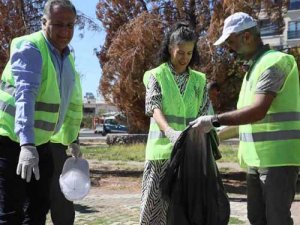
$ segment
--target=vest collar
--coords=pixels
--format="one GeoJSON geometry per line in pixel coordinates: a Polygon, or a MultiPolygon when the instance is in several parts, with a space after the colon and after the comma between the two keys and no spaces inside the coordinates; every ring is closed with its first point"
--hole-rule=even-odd
{"type": "MultiPolygon", "coordinates": [[[[45,38],[47,45],[51,51],[52,52],[56,54],[60,55],[60,53],[51,43],[46,37],[44,33],[44,31],[42,31],[43,37],[45,38]]],[[[67,46],[63,51],[63,57],[65,57],[69,56],[70,52],[71,52],[69,46],[67,46]]]]}
{"type": "Polygon", "coordinates": [[[176,73],[176,72],[173,66],[169,60],[167,63],[168,67],[169,66],[171,73],[175,76],[188,76],[189,74],[189,68],[186,69],[188,70],[186,70],[182,73],[176,73]]]}
{"type": "Polygon", "coordinates": [[[259,47],[256,52],[252,58],[248,61],[247,61],[243,64],[243,68],[247,74],[247,78],[248,80],[250,73],[251,75],[251,71],[256,63],[260,58],[263,54],[270,50],[270,48],[269,44],[265,44],[267,45],[263,45],[260,49],[259,47]]]}

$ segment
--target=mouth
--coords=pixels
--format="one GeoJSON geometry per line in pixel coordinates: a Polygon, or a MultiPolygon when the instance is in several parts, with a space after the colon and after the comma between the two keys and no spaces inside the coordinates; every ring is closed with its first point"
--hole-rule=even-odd
{"type": "Polygon", "coordinates": [[[178,63],[182,66],[186,66],[188,64],[185,62],[180,62],[178,63]]]}

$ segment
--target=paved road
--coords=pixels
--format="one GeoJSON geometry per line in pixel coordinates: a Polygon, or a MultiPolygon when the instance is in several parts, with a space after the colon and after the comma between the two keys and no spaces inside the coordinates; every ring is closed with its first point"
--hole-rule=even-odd
{"type": "MultiPolygon", "coordinates": [[[[75,225],[138,225],[140,205],[140,197],[141,177],[117,177],[108,175],[100,177],[99,184],[97,178],[93,179],[94,186],[91,189],[89,194],[83,200],[75,202],[76,216],[75,225]]],[[[231,220],[230,224],[243,225],[249,225],[246,216],[246,204],[245,187],[243,182],[232,182],[236,179],[230,179],[230,182],[225,179],[224,180],[230,198],[231,212],[231,220]],[[230,186],[234,188],[227,188],[230,186]]],[[[113,170],[115,166],[119,168],[125,165],[115,162],[107,161],[99,163],[91,161],[89,165],[95,169],[102,170],[106,169],[113,170]]],[[[300,196],[298,193],[297,199],[292,206],[292,213],[295,225],[300,225],[300,196]]],[[[240,172],[239,165],[232,163],[223,163],[218,165],[221,167],[228,168],[232,171],[240,172]]],[[[137,162],[130,162],[130,168],[134,168],[134,170],[141,170],[143,166],[143,163],[137,162]]],[[[52,224],[48,217],[47,224],[48,225],[52,224]]]]}
{"type": "Polygon", "coordinates": [[[81,142],[88,141],[101,141],[105,142],[106,138],[106,136],[102,136],[101,134],[94,134],[94,131],[90,129],[82,129],[79,134],[79,139],[81,142]]]}
{"type": "MultiPolygon", "coordinates": [[[[109,192],[101,191],[101,188],[93,187],[87,197],[80,201],[76,202],[75,206],[76,210],[76,216],[75,225],[138,225],[140,201],[140,194],[135,192],[131,193],[125,193],[114,191],[109,192]]],[[[230,224],[245,225],[249,225],[246,216],[246,201],[245,196],[230,196],[231,216],[231,220],[230,224]]],[[[298,201],[293,203],[292,210],[295,225],[300,225],[300,220],[299,216],[300,208],[300,202],[298,201]]],[[[47,225],[53,224],[48,219],[47,225]]]]}

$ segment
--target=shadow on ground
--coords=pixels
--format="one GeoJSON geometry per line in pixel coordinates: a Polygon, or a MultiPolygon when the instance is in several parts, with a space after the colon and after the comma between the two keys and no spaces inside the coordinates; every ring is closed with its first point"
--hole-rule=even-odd
{"type": "MultiPolygon", "coordinates": [[[[246,173],[241,171],[237,171],[233,172],[221,172],[221,177],[224,184],[225,188],[228,193],[244,195],[246,195],[246,173]]],[[[91,177],[93,178],[109,176],[124,177],[136,177],[134,178],[142,177],[142,171],[136,170],[131,171],[121,170],[91,170],[91,177]]],[[[297,184],[297,194],[300,194],[300,175],[297,184]]]]}
{"type": "MultiPolygon", "coordinates": [[[[237,194],[246,195],[246,173],[244,172],[228,172],[224,173],[221,173],[222,180],[224,184],[225,188],[228,193],[237,194]]],[[[300,194],[300,174],[297,182],[297,186],[296,193],[299,194],[300,194]]]]}
{"type": "Polygon", "coordinates": [[[83,214],[86,214],[99,212],[99,211],[94,209],[94,208],[84,205],[78,204],[74,204],[75,211],[78,211],[83,214]]]}
{"type": "Polygon", "coordinates": [[[237,194],[246,195],[246,173],[244,172],[228,172],[224,173],[221,173],[222,180],[225,187],[225,189],[228,193],[237,194]]]}

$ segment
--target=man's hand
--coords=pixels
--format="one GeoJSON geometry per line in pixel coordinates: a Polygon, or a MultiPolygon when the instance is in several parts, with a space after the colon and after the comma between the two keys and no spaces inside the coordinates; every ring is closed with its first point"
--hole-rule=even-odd
{"type": "Polygon", "coordinates": [[[22,180],[23,179],[26,179],[27,182],[30,182],[32,174],[32,172],[34,173],[36,180],[39,180],[40,176],[38,164],[39,164],[39,156],[37,150],[35,146],[31,146],[27,145],[28,146],[21,146],[21,150],[20,152],[19,159],[17,167],[17,172],[16,170],[17,175],[21,175],[22,180]]]}
{"type": "Polygon", "coordinates": [[[80,145],[76,143],[71,143],[68,147],[68,148],[70,152],[73,157],[77,158],[82,156],[82,154],[80,150],[80,145]]]}
{"type": "Polygon", "coordinates": [[[214,116],[209,115],[207,116],[201,116],[199,117],[195,120],[189,123],[194,128],[198,127],[196,128],[200,129],[201,132],[208,133],[213,127],[212,123],[212,119],[214,116]]]}
{"type": "Polygon", "coordinates": [[[168,127],[164,132],[166,137],[169,139],[172,144],[176,144],[175,143],[182,132],[181,131],[177,131],[170,127],[168,127]]]}

